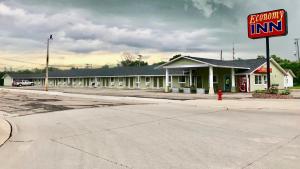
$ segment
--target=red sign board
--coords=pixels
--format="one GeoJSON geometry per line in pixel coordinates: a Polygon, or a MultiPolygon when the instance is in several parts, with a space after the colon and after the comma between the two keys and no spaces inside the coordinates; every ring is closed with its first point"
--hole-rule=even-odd
{"type": "Polygon", "coordinates": [[[262,38],[276,36],[283,36],[287,35],[288,31],[287,24],[287,13],[284,9],[280,9],[278,10],[277,10],[248,15],[247,21],[248,23],[248,37],[252,39],[262,38]]]}
{"type": "MultiPolygon", "coordinates": [[[[261,67],[259,68],[254,72],[257,73],[267,73],[267,68],[261,67]]],[[[270,74],[272,72],[272,68],[269,68],[270,74]]]]}

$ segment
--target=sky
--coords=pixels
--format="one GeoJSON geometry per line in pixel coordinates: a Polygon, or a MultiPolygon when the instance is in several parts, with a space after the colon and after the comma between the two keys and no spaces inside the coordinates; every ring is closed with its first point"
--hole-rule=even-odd
{"type": "Polygon", "coordinates": [[[72,66],[83,66],[91,63],[95,68],[105,64],[114,65],[121,61],[123,53],[142,54],[146,62],[153,63],[167,60],[175,54],[179,54],[216,59],[220,59],[220,50],[223,50],[223,59],[232,59],[233,42],[235,47],[235,57],[246,59],[255,58],[259,55],[265,55],[265,39],[252,40],[247,38],[247,14],[277,9],[285,9],[288,13],[288,24],[289,32],[287,36],[270,38],[270,45],[271,53],[292,60],[296,60],[294,53],[295,49],[294,38],[300,37],[299,21],[300,15],[300,1],[290,0],[210,0],[80,0],[0,0],[0,70],[12,67],[12,70],[44,67],[46,58],[46,41],[51,33],[54,39],[50,43],[50,65],[65,68],[72,66]]]}

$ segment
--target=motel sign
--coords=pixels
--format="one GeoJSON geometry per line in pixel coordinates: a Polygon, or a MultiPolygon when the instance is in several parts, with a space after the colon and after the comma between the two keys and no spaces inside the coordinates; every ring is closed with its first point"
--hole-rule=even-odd
{"type": "Polygon", "coordinates": [[[283,36],[287,35],[288,31],[287,24],[287,12],[283,9],[278,9],[280,10],[276,10],[259,13],[253,14],[248,15],[247,19],[248,31],[248,37],[252,39],[265,38],[266,40],[266,58],[267,66],[266,70],[267,76],[267,90],[269,90],[271,86],[270,73],[271,73],[270,62],[270,54],[269,41],[269,37],[279,36],[283,36]]]}
{"type": "Polygon", "coordinates": [[[280,9],[278,10],[270,11],[261,13],[253,14],[248,15],[248,37],[252,39],[262,38],[274,36],[283,36],[287,34],[288,33],[287,28],[287,13],[284,9],[280,9]]]}

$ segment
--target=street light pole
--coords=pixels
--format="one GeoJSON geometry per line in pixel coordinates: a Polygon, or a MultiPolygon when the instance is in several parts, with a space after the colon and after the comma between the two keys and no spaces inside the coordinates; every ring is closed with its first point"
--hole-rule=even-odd
{"type": "Polygon", "coordinates": [[[46,64],[46,68],[45,83],[45,91],[48,91],[48,72],[49,58],[49,44],[50,40],[54,39],[53,38],[51,34],[50,36],[47,40],[47,49],[46,64]]]}

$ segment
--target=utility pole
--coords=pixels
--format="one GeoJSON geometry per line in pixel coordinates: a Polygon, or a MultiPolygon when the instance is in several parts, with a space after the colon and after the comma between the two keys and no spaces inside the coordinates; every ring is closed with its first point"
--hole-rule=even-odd
{"type": "Polygon", "coordinates": [[[235,50],[234,41],[233,44],[232,52],[233,56],[233,60],[235,60],[235,50]]]}
{"type": "Polygon", "coordinates": [[[48,91],[48,72],[49,58],[49,43],[51,39],[52,41],[53,37],[51,34],[50,36],[47,40],[47,50],[46,65],[46,69],[45,84],[45,91],[48,91]]]}
{"type": "Polygon", "coordinates": [[[143,56],[140,54],[138,55],[139,63],[139,68],[141,65],[140,66],[141,62],[143,56]]]}
{"type": "Polygon", "coordinates": [[[299,47],[299,38],[295,38],[296,54],[295,52],[296,57],[298,57],[298,61],[300,62],[300,58],[299,54],[300,56],[299,47]]]}
{"type": "Polygon", "coordinates": [[[221,62],[223,60],[222,51],[221,49],[220,58],[221,62]]]}

